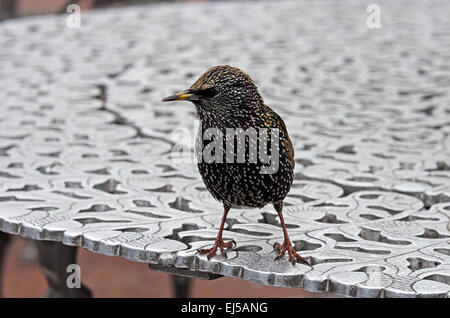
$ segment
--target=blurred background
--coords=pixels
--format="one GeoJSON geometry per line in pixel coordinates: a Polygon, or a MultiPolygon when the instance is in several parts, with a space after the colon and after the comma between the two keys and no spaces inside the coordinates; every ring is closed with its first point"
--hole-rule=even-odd
{"type": "MultiPolygon", "coordinates": [[[[123,298],[132,297],[142,298],[147,297],[173,297],[172,280],[171,275],[149,270],[146,264],[126,260],[122,258],[101,255],[79,248],[78,253],[78,263],[81,269],[81,275],[83,282],[93,293],[93,297],[119,297],[123,298]]],[[[46,280],[40,270],[37,252],[33,242],[18,236],[11,236],[10,243],[6,249],[5,261],[3,272],[2,297],[41,297],[45,292],[47,288],[46,280]]],[[[254,284],[235,278],[224,277],[209,281],[193,279],[191,285],[191,297],[249,297],[253,298],[274,297],[322,297],[329,294],[315,294],[307,293],[299,289],[272,287],[254,284]]]]}
{"type": "MultiPolygon", "coordinates": [[[[172,280],[169,274],[150,271],[146,264],[129,261],[121,258],[105,256],[89,252],[79,248],[78,259],[81,267],[83,283],[92,290],[94,297],[173,297],[172,280]]],[[[18,236],[11,236],[5,251],[5,263],[3,267],[3,282],[0,287],[0,294],[4,297],[40,297],[45,293],[47,286],[45,279],[39,268],[37,250],[33,242],[18,236]]],[[[225,277],[211,281],[192,280],[191,297],[246,297],[306,297],[325,296],[322,294],[311,294],[298,289],[270,287],[249,283],[238,279],[225,277]]],[[[66,12],[67,4],[77,3],[82,10],[87,10],[106,7],[158,2],[154,0],[77,0],[0,0],[0,20],[10,19],[33,15],[48,14],[61,14],[66,12]]]]}
{"type": "MultiPolygon", "coordinates": [[[[43,14],[56,14],[66,12],[66,7],[70,4],[78,4],[82,10],[88,10],[94,8],[98,8],[112,6],[117,6],[135,4],[139,4],[157,2],[167,2],[173,0],[0,0],[0,20],[5,19],[25,16],[43,14]]],[[[207,1],[209,0],[183,0],[185,1],[196,2],[207,1]]]]}

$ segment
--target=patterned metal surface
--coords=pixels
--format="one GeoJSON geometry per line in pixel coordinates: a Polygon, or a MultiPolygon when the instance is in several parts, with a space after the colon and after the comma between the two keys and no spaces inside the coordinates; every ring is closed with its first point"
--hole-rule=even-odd
{"type": "Polygon", "coordinates": [[[447,91],[450,84],[450,30],[446,13],[447,1],[407,1],[381,2],[382,29],[366,28],[366,6],[358,1],[345,1],[338,7],[328,2],[293,1],[168,4],[101,10],[83,14],[81,29],[66,28],[66,17],[45,16],[8,21],[0,25],[0,230],[34,239],[55,240],[100,253],[148,263],[236,277],[260,284],[302,288],[308,291],[327,291],[346,296],[381,297],[450,297],[450,96],[447,91]],[[223,209],[205,190],[194,163],[179,162],[170,157],[174,144],[180,144],[180,130],[187,147],[194,134],[194,108],[188,104],[166,105],[159,99],[188,86],[209,66],[230,63],[247,71],[258,84],[265,101],[284,117],[296,150],[296,181],[286,201],[285,218],[292,241],[313,267],[273,259],[272,245],[283,238],[276,213],[271,206],[258,210],[231,209],[223,239],[234,239],[238,246],[228,253],[228,260],[219,255],[210,260],[195,254],[196,249],[213,244],[223,209]]]}

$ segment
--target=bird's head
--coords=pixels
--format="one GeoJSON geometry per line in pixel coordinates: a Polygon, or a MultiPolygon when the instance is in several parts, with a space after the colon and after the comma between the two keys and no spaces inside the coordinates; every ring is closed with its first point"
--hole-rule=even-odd
{"type": "Polygon", "coordinates": [[[220,115],[235,115],[252,113],[258,111],[263,105],[263,100],[250,76],[237,68],[226,65],[211,67],[188,89],[165,98],[161,101],[172,101],[185,100],[193,102],[196,106],[197,112],[201,116],[206,113],[220,115]]]}

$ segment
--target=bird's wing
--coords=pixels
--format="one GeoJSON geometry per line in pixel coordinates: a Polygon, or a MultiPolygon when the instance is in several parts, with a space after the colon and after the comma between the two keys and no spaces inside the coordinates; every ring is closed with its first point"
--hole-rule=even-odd
{"type": "Polygon", "coordinates": [[[294,150],[293,145],[291,141],[285,124],[282,118],[273,110],[268,106],[264,105],[265,116],[264,116],[264,124],[266,127],[277,128],[280,130],[281,148],[281,154],[286,156],[291,164],[293,169],[295,165],[294,156],[294,150]]]}

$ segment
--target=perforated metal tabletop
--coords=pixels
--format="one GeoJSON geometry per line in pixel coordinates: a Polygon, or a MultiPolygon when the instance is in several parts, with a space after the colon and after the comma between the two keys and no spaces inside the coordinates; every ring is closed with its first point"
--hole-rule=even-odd
{"type": "Polygon", "coordinates": [[[1,22],[0,30],[0,230],[36,240],[51,240],[85,248],[94,252],[151,264],[161,271],[237,277],[255,283],[362,297],[450,297],[450,56],[450,32],[446,10],[448,1],[406,1],[382,2],[382,28],[366,28],[366,6],[360,1],[343,1],[339,7],[332,1],[281,1],[233,2],[188,5],[182,3],[124,7],[83,13],[81,29],[68,29],[65,16],[41,16],[1,22]],[[284,237],[275,211],[269,206],[262,209],[231,209],[223,238],[236,240],[237,247],[228,252],[228,259],[218,255],[209,260],[195,250],[213,244],[223,209],[205,189],[195,163],[172,159],[174,145],[189,147],[194,138],[195,112],[190,103],[171,105],[160,102],[161,98],[188,86],[210,66],[229,63],[248,72],[256,82],[266,103],[284,117],[296,151],[295,182],[285,202],[285,220],[295,248],[313,265],[292,264],[286,259],[274,261],[273,244],[284,237]]]}

